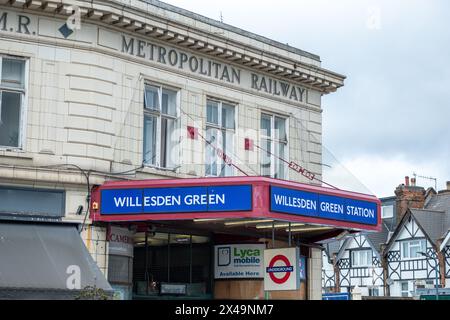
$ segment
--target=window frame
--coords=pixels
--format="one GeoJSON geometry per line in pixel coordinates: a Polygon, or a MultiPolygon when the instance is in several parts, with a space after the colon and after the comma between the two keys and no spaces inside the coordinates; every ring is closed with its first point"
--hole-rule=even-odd
{"type": "Polygon", "coordinates": [[[372,288],[368,288],[369,294],[369,296],[375,297],[379,297],[380,295],[380,288],[378,287],[370,287],[372,288]]]}
{"type": "Polygon", "coordinates": [[[107,280],[114,285],[123,285],[128,286],[133,284],[133,257],[122,255],[112,254],[108,254],[108,258],[110,262],[111,261],[111,257],[117,258],[126,259],[127,263],[127,278],[128,280],[126,282],[117,280],[117,273],[111,272],[114,270],[111,270],[113,265],[108,262],[108,275],[107,280]],[[114,279],[112,275],[116,276],[114,277],[114,279]]]}
{"type": "Polygon", "coordinates": [[[180,117],[181,100],[180,95],[180,89],[172,86],[150,81],[145,81],[144,84],[143,113],[143,139],[142,162],[143,166],[157,169],[174,170],[179,166],[180,139],[176,144],[177,151],[177,158],[173,162],[173,166],[161,166],[161,146],[162,120],[165,119],[174,121],[174,130],[180,129],[181,124],[180,117]],[[152,117],[156,118],[155,155],[155,164],[146,162],[145,137],[145,123],[146,117],[152,117]],[[165,89],[176,93],[176,98],[175,115],[166,114],[162,112],[162,96],[165,89]],[[148,86],[158,88],[158,109],[154,109],[146,108],[146,87],[148,86]]]}
{"type": "Polygon", "coordinates": [[[409,297],[410,292],[409,287],[409,282],[407,281],[403,281],[401,282],[400,283],[400,291],[401,297],[409,297]],[[407,287],[406,292],[403,287],[403,286],[405,283],[407,287]]]}
{"type": "Polygon", "coordinates": [[[423,244],[420,249],[421,249],[420,252],[426,252],[427,242],[428,241],[424,238],[412,238],[414,239],[410,239],[404,240],[399,243],[400,247],[400,254],[401,260],[419,260],[424,259],[426,258],[420,255],[415,257],[411,257],[410,255],[411,251],[411,242],[419,242],[423,244]],[[404,245],[407,244],[408,248],[408,256],[405,255],[404,245]]]}
{"type": "Polygon", "coordinates": [[[381,217],[382,219],[386,219],[393,218],[394,214],[394,205],[382,205],[381,208],[381,217]],[[390,208],[392,209],[391,214],[392,215],[388,216],[384,213],[384,208],[390,208]]]}
{"type": "Polygon", "coordinates": [[[2,111],[1,102],[1,92],[9,92],[20,93],[20,104],[19,121],[18,128],[19,132],[18,139],[18,146],[8,146],[0,145],[0,150],[13,151],[20,152],[25,150],[26,146],[27,113],[28,107],[28,98],[29,92],[28,88],[29,76],[29,57],[15,56],[0,53],[0,116],[2,111]],[[17,88],[5,86],[2,85],[2,77],[3,59],[15,60],[24,61],[23,76],[23,82],[24,80],[23,88],[17,88]]]}
{"type": "Polygon", "coordinates": [[[351,267],[358,268],[365,268],[370,267],[374,264],[372,263],[373,257],[373,250],[369,248],[366,248],[362,249],[350,250],[350,253],[351,267]],[[368,252],[368,254],[367,258],[369,259],[368,264],[359,264],[359,263],[361,260],[361,254],[364,252],[368,252]],[[354,254],[358,254],[358,264],[355,264],[354,254]]]}
{"type": "MultiPolygon", "coordinates": [[[[260,129],[259,140],[262,145],[262,140],[266,140],[270,141],[271,145],[270,156],[270,177],[273,178],[285,180],[289,179],[289,168],[287,164],[283,164],[285,168],[283,177],[275,177],[275,165],[279,160],[281,163],[281,160],[275,158],[275,145],[278,144],[283,143],[285,148],[285,159],[289,159],[289,116],[283,115],[268,111],[262,110],[260,114],[260,123],[259,121],[260,129]],[[280,139],[275,136],[275,118],[279,118],[285,120],[285,140],[280,139]],[[270,117],[270,123],[271,121],[270,129],[271,133],[269,137],[262,132],[264,131],[261,125],[262,119],[264,115],[270,117]]],[[[260,173],[263,177],[262,166],[262,154],[263,150],[260,150],[260,173]]]]}
{"type": "MultiPolygon", "coordinates": [[[[208,129],[212,129],[216,130],[220,132],[222,136],[222,145],[215,147],[220,147],[225,154],[230,157],[230,154],[223,147],[224,133],[231,133],[232,147],[232,153],[235,153],[236,143],[236,135],[238,124],[238,105],[237,103],[218,98],[207,96],[206,99],[205,134],[205,138],[206,140],[208,129]],[[222,112],[224,104],[234,107],[234,129],[224,127],[223,124],[222,112]],[[207,112],[208,104],[210,101],[218,104],[218,111],[217,124],[215,123],[208,122],[207,112]]],[[[205,177],[229,177],[235,175],[235,169],[233,166],[229,166],[230,168],[230,174],[226,174],[225,170],[228,165],[224,161],[223,159],[219,158],[215,151],[216,165],[216,169],[217,175],[207,174],[206,169],[207,165],[209,164],[207,160],[208,155],[207,152],[208,143],[205,141],[205,177]],[[222,171],[224,172],[224,175],[221,175],[222,171]]]]}

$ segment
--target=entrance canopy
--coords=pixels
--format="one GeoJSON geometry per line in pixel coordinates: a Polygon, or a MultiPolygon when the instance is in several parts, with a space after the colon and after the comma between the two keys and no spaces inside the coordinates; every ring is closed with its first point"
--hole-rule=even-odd
{"type": "Polygon", "coordinates": [[[175,222],[179,221],[192,222],[209,221],[213,222],[222,221],[227,225],[234,224],[254,224],[256,229],[260,226],[278,226],[282,224],[296,226],[290,230],[302,230],[302,227],[310,227],[334,229],[377,231],[381,230],[380,201],[375,196],[292,182],[261,177],[232,177],[228,178],[211,178],[109,182],[93,189],[91,201],[91,217],[93,221],[111,222],[166,221],[175,222]]]}

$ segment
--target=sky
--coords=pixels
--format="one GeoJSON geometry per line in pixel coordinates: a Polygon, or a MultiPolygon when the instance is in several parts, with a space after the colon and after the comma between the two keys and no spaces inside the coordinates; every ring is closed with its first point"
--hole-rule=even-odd
{"type": "Polygon", "coordinates": [[[334,93],[323,97],[323,127],[324,165],[324,180],[338,188],[374,194],[379,197],[393,196],[395,188],[404,181],[404,177],[417,174],[417,184],[426,188],[435,186],[435,181],[421,177],[437,178],[437,189],[444,189],[446,181],[450,180],[450,1],[426,0],[371,1],[367,0],[267,0],[249,1],[166,0],[165,2],[217,20],[250,31],[321,56],[322,67],[346,75],[345,86],[334,93]]]}

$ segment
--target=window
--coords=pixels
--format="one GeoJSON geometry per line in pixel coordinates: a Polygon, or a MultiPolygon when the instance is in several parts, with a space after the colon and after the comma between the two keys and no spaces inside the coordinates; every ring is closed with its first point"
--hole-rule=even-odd
{"type": "Polygon", "coordinates": [[[379,288],[373,287],[375,288],[369,288],[369,296],[377,296],[381,295],[379,293],[379,288]]]}
{"type": "Polygon", "coordinates": [[[367,267],[372,265],[372,250],[368,249],[370,250],[357,250],[351,251],[351,259],[352,267],[367,267]]]}
{"type": "Polygon", "coordinates": [[[287,130],[286,119],[278,116],[266,114],[261,114],[261,148],[264,150],[261,150],[261,176],[271,177],[279,179],[286,179],[286,163],[280,160],[287,158],[287,130]]]}
{"type": "Polygon", "coordinates": [[[177,115],[178,95],[177,91],[159,86],[146,84],[145,86],[144,101],[144,155],[143,160],[144,164],[164,168],[174,168],[177,162],[177,157],[179,138],[174,135],[177,124],[177,115]]]}
{"type": "Polygon", "coordinates": [[[235,106],[225,102],[208,99],[207,104],[206,144],[205,149],[206,158],[205,161],[205,176],[232,176],[234,173],[233,167],[226,162],[223,158],[219,156],[222,150],[230,159],[234,149],[235,123],[235,106]]]}
{"type": "Polygon", "coordinates": [[[409,295],[409,283],[407,282],[401,282],[401,296],[404,297],[408,297],[409,295]]]}
{"type": "Polygon", "coordinates": [[[14,214],[11,216],[26,216],[32,218],[33,216],[37,216],[51,218],[60,218],[65,216],[65,202],[66,196],[64,191],[32,188],[8,187],[0,186],[0,213],[7,213],[14,214]]]}
{"type": "Polygon", "coordinates": [[[426,242],[423,238],[422,240],[413,240],[405,241],[401,243],[401,255],[402,259],[411,259],[420,258],[424,257],[418,252],[425,252],[426,250],[426,242]]]}
{"type": "Polygon", "coordinates": [[[22,59],[0,56],[0,147],[18,148],[22,148],[22,137],[23,131],[22,129],[23,125],[22,121],[23,117],[23,107],[25,99],[25,73],[26,61],[22,59]]]}
{"type": "Polygon", "coordinates": [[[388,218],[392,218],[393,216],[393,205],[389,205],[387,206],[382,206],[381,211],[381,215],[383,219],[388,218]]]}
{"type": "Polygon", "coordinates": [[[111,283],[127,285],[132,283],[133,260],[131,257],[114,255],[109,255],[108,270],[108,281],[111,283]]]}

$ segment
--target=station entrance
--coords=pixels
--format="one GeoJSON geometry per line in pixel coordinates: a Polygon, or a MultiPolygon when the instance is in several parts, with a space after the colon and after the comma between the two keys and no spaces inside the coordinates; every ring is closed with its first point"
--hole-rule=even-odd
{"type": "Polygon", "coordinates": [[[318,242],[339,236],[345,232],[376,231],[380,230],[380,202],[376,197],[338,190],[260,177],[235,177],[231,178],[218,178],[109,182],[94,189],[91,198],[91,218],[97,224],[111,228],[120,228],[116,236],[110,236],[109,247],[108,279],[115,290],[123,290],[124,299],[314,299],[320,297],[321,248],[318,242]],[[283,272],[295,272],[294,283],[287,288],[266,290],[266,281],[271,272],[277,272],[278,265],[266,272],[265,263],[268,249],[289,249],[290,255],[283,272]],[[247,253],[257,247],[258,258],[248,259],[240,252],[247,253]],[[302,266],[305,277],[296,276],[302,266]],[[206,199],[197,202],[190,199],[206,199]],[[223,255],[219,260],[219,253],[223,255]]]}
{"type": "Polygon", "coordinates": [[[134,238],[133,281],[133,299],[212,299],[211,244],[209,237],[190,234],[154,232],[138,232],[134,238]]]}
{"type": "Polygon", "coordinates": [[[121,299],[146,300],[159,299],[194,299],[199,300],[212,298],[213,283],[212,274],[212,245],[210,236],[187,231],[181,232],[161,229],[155,230],[151,228],[134,225],[109,226],[110,250],[108,268],[108,280],[116,291],[121,292],[121,299]],[[122,250],[116,250],[118,242],[122,250]]]}

